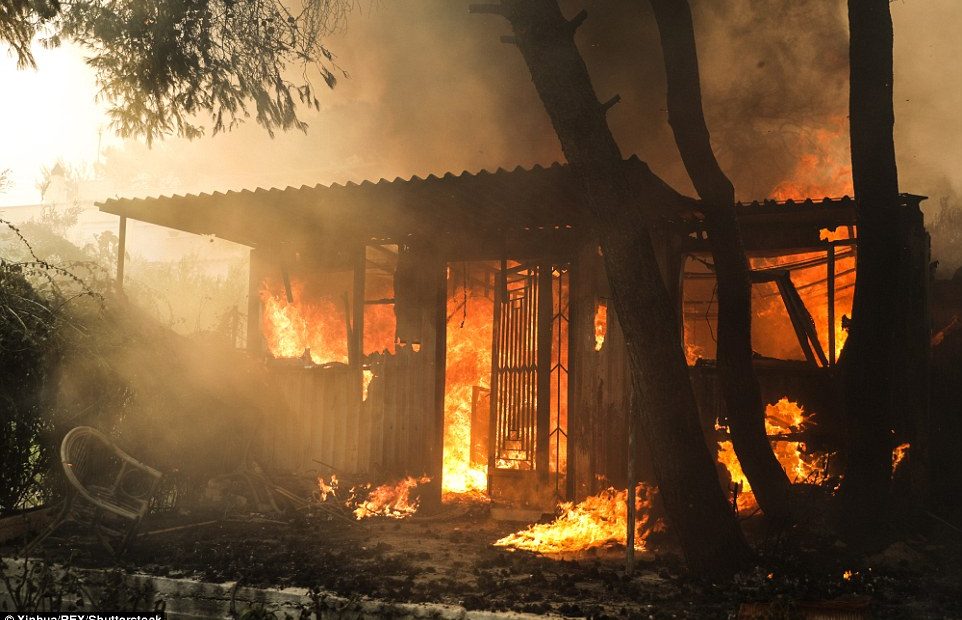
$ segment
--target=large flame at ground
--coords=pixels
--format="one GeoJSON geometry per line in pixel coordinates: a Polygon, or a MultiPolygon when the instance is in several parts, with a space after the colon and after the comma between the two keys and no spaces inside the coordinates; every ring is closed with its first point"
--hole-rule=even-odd
{"type": "MultiPolygon", "coordinates": [[[[613,544],[627,545],[627,490],[607,489],[578,503],[564,502],[559,505],[560,514],[551,523],[538,523],[496,541],[493,545],[543,553],[577,552],[613,544]]],[[[642,550],[646,548],[646,541],[652,531],[661,526],[658,521],[652,522],[651,507],[656,489],[639,482],[636,495],[635,549],[642,550]]]]}
{"type": "Polygon", "coordinates": [[[416,513],[419,506],[419,498],[411,496],[413,490],[419,485],[428,483],[431,479],[425,476],[418,478],[409,476],[393,484],[383,484],[369,491],[364,499],[357,501],[354,494],[364,492],[352,489],[352,499],[348,503],[356,503],[353,513],[357,520],[377,516],[401,519],[409,517],[416,513]]]}
{"type": "MultiPolygon", "coordinates": [[[[803,442],[778,440],[772,443],[776,458],[793,482],[815,481],[824,475],[826,466],[825,457],[816,457],[807,453],[803,442]]],[[[769,437],[775,437],[800,432],[810,423],[809,417],[798,403],[782,398],[777,402],[766,407],[766,432],[769,437]]],[[[723,441],[719,443],[718,460],[727,468],[732,484],[739,485],[738,507],[740,511],[753,510],[757,507],[750,485],[738,461],[731,441],[723,441]]]]}
{"type": "Polygon", "coordinates": [[[472,288],[457,287],[448,300],[448,311],[446,363],[446,379],[444,409],[444,441],[442,483],[442,492],[451,494],[485,493],[487,489],[487,465],[472,459],[472,417],[478,404],[476,387],[486,391],[490,386],[493,327],[493,301],[485,296],[475,295],[472,288]]]}

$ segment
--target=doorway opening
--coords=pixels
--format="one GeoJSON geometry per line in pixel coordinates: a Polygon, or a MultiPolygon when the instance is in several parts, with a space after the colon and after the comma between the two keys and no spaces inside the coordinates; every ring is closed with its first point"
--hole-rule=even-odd
{"type": "Polygon", "coordinates": [[[448,266],[444,441],[442,488],[445,493],[487,493],[493,500],[510,504],[553,507],[554,502],[567,496],[569,332],[569,265],[546,262],[503,261],[453,262],[448,266]]]}

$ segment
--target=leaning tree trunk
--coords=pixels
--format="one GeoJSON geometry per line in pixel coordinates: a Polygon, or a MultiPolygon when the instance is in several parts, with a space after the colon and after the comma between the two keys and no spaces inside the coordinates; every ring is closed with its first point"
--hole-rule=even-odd
{"type": "Polygon", "coordinates": [[[895,278],[902,271],[903,241],[900,225],[898,182],[893,133],[893,29],[888,0],[848,0],[850,32],[850,95],[851,149],[854,188],[857,201],[858,255],[852,320],[843,366],[850,439],[847,464],[840,491],[845,529],[854,540],[868,540],[877,533],[879,520],[886,512],[891,470],[894,368],[897,342],[893,335],[903,304],[895,278]]]}
{"type": "Polygon", "coordinates": [[[633,384],[639,400],[637,410],[669,521],[680,539],[690,570],[703,574],[730,575],[744,565],[750,553],[717,482],[714,465],[706,447],[683,353],[677,339],[677,320],[659,272],[644,215],[628,205],[656,201],[667,193],[665,185],[648,171],[649,196],[631,196],[623,159],[606,122],[606,107],[598,102],[583,59],[574,43],[574,32],[580,20],[565,21],[555,0],[505,0],[497,5],[474,5],[473,11],[499,13],[508,19],[535,86],[545,106],[569,163],[583,178],[586,208],[596,225],[614,302],[625,336],[633,384]]]}
{"type": "Polygon", "coordinates": [[[776,520],[787,520],[791,514],[791,487],[789,479],[775,457],[766,433],[764,406],[753,364],[751,337],[751,292],[750,271],[734,208],[734,187],[719,165],[712,149],[703,111],[697,53],[689,0],[650,0],[659,30],[666,71],[668,118],[685,167],[703,203],[706,227],[715,265],[718,300],[717,362],[734,450],[759,504],[767,516],[776,520]]]}

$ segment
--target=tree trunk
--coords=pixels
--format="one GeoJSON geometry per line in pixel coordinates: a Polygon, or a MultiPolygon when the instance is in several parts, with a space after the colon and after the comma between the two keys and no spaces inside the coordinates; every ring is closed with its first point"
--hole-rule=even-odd
{"type": "Polygon", "coordinates": [[[677,336],[677,320],[659,271],[643,213],[628,207],[638,202],[651,207],[668,193],[664,184],[649,171],[649,192],[640,197],[631,194],[622,156],[606,122],[604,106],[598,102],[585,65],[573,39],[578,20],[566,22],[555,0],[506,0],[500,4],[475,6],[473,10],[500,13],[510,21],[517,42],[569,162],[582,177],[587,211],[595,221],[615,307],[625,335],[633,385],[637,392],[640,421],[668,518],[681,543],[691,572],[702,574],[731,575],[744,565],[750,553],[717,482],[714,464],[706,448],[686,364],[677,336]]]}
{"type": "Polygon", "coordinates": [[[893,134],[893,29],[888,0],[848,0],[850,32],[850,110],[853,181],[857,201],[858,251],[852,322],[843,365],[850,440],[847,465],[840,493],[847,534],[856,541],[868,541],[879,532],[878,524],[886,511],[891,472],[894,366],[897,361],[894,329],[904,305],[896,279],[902,268],[904,242],[900,224],[900,206],[893,134]]]}
{"type": "Polygon", "coordinates": [[[659,30],[666,71],[668,116],[681,157],[699,195],[704,202],[705,222],[713,257],[717,282],[718,310],[717,362],[733,447],[759,505],[768,517],[777,520],[788,520],[791,515],[791,487],[789,479],[775,457],[766,433],[764,405],[759,384],[754,370],[751,337],[751,292],[750,271],[735,212],[733,185],[720,167],[711,147],[710,136],[703,113],[697,53],[689,0],[650,0],[659,30]]]}

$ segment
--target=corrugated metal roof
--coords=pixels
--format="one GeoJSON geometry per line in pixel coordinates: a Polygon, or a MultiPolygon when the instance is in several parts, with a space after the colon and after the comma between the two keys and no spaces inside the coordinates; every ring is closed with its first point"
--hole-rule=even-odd
{"type": "Polygon", "coordinates": [[[328,235],[359,237],[403,237],[409,234],[450,230],[478,230],[509,227],[518,228],[574,225],[575,204],[578,194],[575,180],[566,167],[556,163],[548,167],[537,165],[529,169],[485,171],[401,179],[357,183],[249,190],[140,198],[109,199],[97,204],[102,211],[194,233],[209,234],[253,246],[275,239],[289,240],[293,237],[328,235]]]}
{"type": "MultiPolygon", "coordinates": [[[[484,231],[579,227],[580,183],[568,166],[557,163],[547,166],[469,173],[437,175],[370,182],[249,190],[139,198],[116,198],[97,203],[102,211],[192,233],[209,234],[254,247],[280,240],[288,242],[315,242],[322,238],[336,239],[403,238],[412,234],[448,235],[480,233],[484,231]]],[[[853,202],[849,199],[827,199],[819,202],[760,202],[738,205],[746,224],[754,220],[763,226],[770,217],[806,220],[824,218],[830,210],[842,224],[853,219],[853,202]]],[[[626,161],[630,173],[646,174],[649,168],[635,156],[626,161]]]]}

